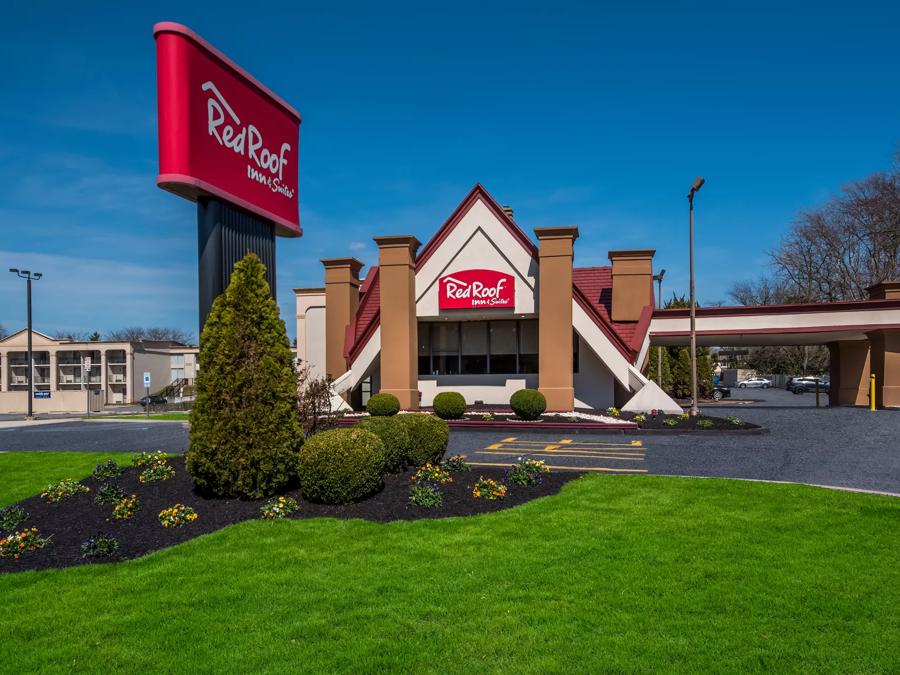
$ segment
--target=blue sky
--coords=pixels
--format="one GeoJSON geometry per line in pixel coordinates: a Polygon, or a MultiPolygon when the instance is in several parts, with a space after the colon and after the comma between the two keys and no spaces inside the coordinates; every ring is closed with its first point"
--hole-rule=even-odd
{"type": "Polygon", "coordinates": [[[900,141],[900,47],[896,34],[900,13],[897,3],[621,3],[203,3],[31,3],[6,3],[0,13],[1,101],[0,116],[0,321],[9,331],[24,325],[24,288],[5,268],[30,267],[46,274],[35,287],[35,328],[44,331],[111,329],[128,325],[172,325],[197,334],[196,207],[155,187],[156,154],[154,21],[178,20],[200,33],[301,111],[300,200],[304,238],[278,241],[278,298],[290,335],[294,335],[292,287],[322,285],[320,258],[353,255],[370,264],[377,258],[372,235],[413,233],[425,242],[475,183],[481,181],[501,203],[512,205],[523,228],[578,224],[576,265],[605,264],[608,249],[656,247],[656,268],[667,268],[666,291],[687,292],[686,191],[698,173],[708,180],[697,199],[698,293],[701,303],[724,300],[732,282],[761,274],[770,251],[800,210],[818,205],[847,181],[887,167],[900,141]]]}

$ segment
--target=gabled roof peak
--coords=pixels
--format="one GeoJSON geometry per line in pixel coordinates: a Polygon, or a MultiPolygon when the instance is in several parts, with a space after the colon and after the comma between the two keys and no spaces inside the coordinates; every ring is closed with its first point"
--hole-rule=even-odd
{"type": "Polygon", "coordinates": [[[490,194],[481,183],[476,183],[466,196],[435,234],[420,251],[416,261],[416,267],[420,268],[426,262],[479,199],[483,202],[494,215],[533,258],[537,256],[537,249],[535,245],[525,232],[518,226],[510,215],[490,194]]]}

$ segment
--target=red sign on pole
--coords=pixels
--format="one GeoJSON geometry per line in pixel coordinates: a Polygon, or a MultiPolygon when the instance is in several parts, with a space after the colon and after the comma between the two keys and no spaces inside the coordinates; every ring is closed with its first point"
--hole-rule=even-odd
{"type": "Polygon", "coordinates": [[[476,269],[460,271],[439,278],[439,309],[458,309],[515,307],[515,287],[513,275],[491,270],[476,269]]]}
{"type": "Polygon", "coordinates": [[[188,28],[177,23],[163,22],[153,26],[157,49],[159,168],[157,183],[160,187],[194,201],[203,196],[219,197],[275,223],[277,233],[283,236],[299,236],[298,153],[300,114],[227,57],[188,28]]]}

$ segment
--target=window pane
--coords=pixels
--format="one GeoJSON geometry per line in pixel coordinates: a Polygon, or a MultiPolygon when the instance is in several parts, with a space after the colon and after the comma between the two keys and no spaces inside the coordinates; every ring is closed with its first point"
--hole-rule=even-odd
{"type": "Polygon", "coordinates": [[[537,320],[525,320],[519,322],[520,336],[519,373],[526,374],[538,373],[538,324],[537,320]]]}
{"type": "Polygon", "coordinates": [[[490,372],[497,374],[516,374],[516,350],[517,340],[516,321],[490,321],[490,372]]]}
{"type": "Polygon", "coordinates": [[[459,374],[459,323],[434,323],[431,328],[432,348],[432,366],[434,374],[459,374]]]}
{"type": "Polygon", "coordinates": [[[487,374],[487,326],[485,322],[463,322],[461,326],[462,373],[469,374],[487,374]]]}
{"type": "Polygon", "coordinates": [[[519,322],[520,336],[520,349],[523,354],[538,354],[538,320],[523,320],[519,322]]]}
{"type": "Polygon", "coordinates": [[[430,324],[421,322],[418,326],[418,374],[425,375],[431,374],[430,349],[430,324]]]}

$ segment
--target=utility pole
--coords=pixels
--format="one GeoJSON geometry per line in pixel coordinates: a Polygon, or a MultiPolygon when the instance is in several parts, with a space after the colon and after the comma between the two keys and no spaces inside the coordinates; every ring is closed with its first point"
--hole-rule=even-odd
{"type": "Polygon", "coordinates": [[[694,229],[693,204],[694,196],[705,182],[704,178],[698,177],[694,182],[688,195],[689,203],[689,225],[690,271],[690,344],[691,370],[691,385],[692,399],[689,413],[691,417],[699,416],[696,348],[696,310],[695,287],[694,258],[694,229]]]}
{"type": "MultiPolygon", "coordinates": [[[[660,272],[652,277],[653,280],[657,281],[658,285],[657,309],[662,309],[662,282],[666,272],[664,268],[660,272]]],[[[657,384],[662,389],[663,385],[661,374],[662,358],[661,346],[657,345],[657,357],[658,373],[657,384]]]]}
{"type": "Polygon", "coordinates": [[[26,371],[27,393],[27,407],[26,420],[33,420],[33,359],[32,336],[32,282],[41,279],[43,273],[35,272],[33,273],[28,270],[20,270],[16,268],[10,268],[9,271],[26,280],[27,294],[27,366],[26,371]]]}

